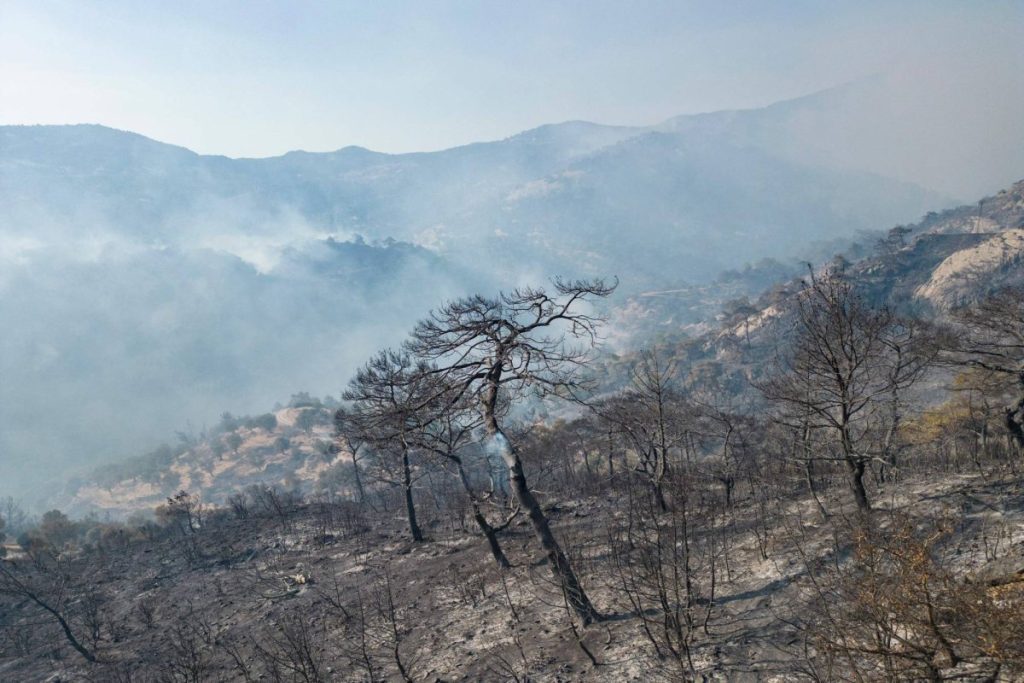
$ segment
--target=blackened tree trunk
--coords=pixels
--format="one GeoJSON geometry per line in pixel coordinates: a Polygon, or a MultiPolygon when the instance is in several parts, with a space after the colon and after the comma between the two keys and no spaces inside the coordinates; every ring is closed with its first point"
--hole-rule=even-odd
{"type": "Polygon", "coordinates": [[[535,533],[545,552],[552,572],[565,594],[568,603],[585,625],[602,620],[602,616],[597,611],[589,599],[564,553],[551,530],[547,518],[528,485],[522,463],[518,453],[498,425],[494,410],[497,400],[497,387],[494,386],[485,403],[485,425],[493,448],[497,451],[508,468],[511,486],[519,504],[527,513],[535,533]]]}
{"type": "Polygon", "coordinates": [[[49,599],[43,597],[33,588],[21,580],[10,570],[4,567],[0,567],[0,591],[13,596],[26,598],[53,617],[57,621],[63,632],[68,643],[85,659],[91,663],[98,662],[96,655],[82,644],[76,636],[62,610],[49,603],[49,599]]]}
{"type": "Polygon", "coordinates": [[[413,495],[412,479],[412,475],[408,449],[403,449],[402,457],[403,475],[403,484],[407,516],[411,535],[413,542],[423,542],[424,538],[417,521],[416,513],[413,495]]]}
{"type": "Polygon", "coordinates": [[[95,655],[81,644],[75,636],[69,624],[63,616],[58,612],[45,603],[34,597],[32,599],[40,606],[51,614],[58,622],[71,646],[84,658],[91,663],[95,663],[97,659],[95,655]]]}
{"type": "Polygon", "coordinates": [[[503,569],[510,568],[511,566],[497,538],[497,531],[490,525],[482,511],[460,460],[456,460],[456,464],[462,484],[469,497],[473,511],[474,519],[487,540],[491,553],[499,567],[503,569]]]}
{"type": "Polygon", "coordinates": [[[503,569],[509,569],[511,565],[504,553],[502,548],[497,538],[497,532],[489,523],[479,508],[479,507],[474,501],[473,505],[474,511],[474,518],[480,528],[488,543],[490,551],[496,562],[503,569]]]}
{"type": "Polygon", "coordinates": [[[866,463],[860,459],[848,459],[846,460],[851,488],[853,492],[858,509],[862,511],[869,511],[871,508],[864,483],[864,478],[866,470],[866,463]]]}
{"type": "Polygon", "coordinates": [[[667,512],[669,509],[664,493],[664,476],[662,475],[652,482],[653,494],[657,505],[661,512],[667,512]]]}
{"type": "Polygon", "coordinates": [[[856,453],[846,417],[844,412],[843,422],[840,432],[841,445],[843,450],[844,460],[847,466],[850,485],[859,511],[865,512],[871,509],[864,482],[867,461],[856,453]]]}
{"type": "MultiPolygon", "coordinates": [[[[1020,416],[1024,416],[1024,395],[1016,403],[1004,409],[1005,421],[1005,425],[1011,437],[1013,443],[1019,452],[1024,449],[1024,425],[1020,416]]],[[[1020,388],[1024,393],[1024,372],[1022,372],[1019,380],[1020,388]]]]}
{"type": "Polygon", "coordinates": [[[357,457],[353,454],[352,462],[354,474],[354,479],[359,499],[359,502],[362,506],[366,501],[366,497],[357,457]]]}

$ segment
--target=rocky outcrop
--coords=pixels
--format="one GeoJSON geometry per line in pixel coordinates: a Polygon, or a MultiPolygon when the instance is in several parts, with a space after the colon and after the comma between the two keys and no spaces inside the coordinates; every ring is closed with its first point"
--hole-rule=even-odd
{"type": "Polygon", "coordinates": [[[945,258],[932,272],[928,281],[916,289],[915,296],[941,309],[947,310],[976,299],[979,292],[988,291],[1001,284],[1009,284],[1006,280],[1024,280],[1024,229],[1011,229],[993,234],[980,244],[957,251],[945,258]]]}

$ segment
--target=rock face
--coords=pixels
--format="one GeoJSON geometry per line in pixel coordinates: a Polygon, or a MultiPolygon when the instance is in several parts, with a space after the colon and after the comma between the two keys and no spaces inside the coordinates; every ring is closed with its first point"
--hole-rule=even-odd
{"type": "Polygon", "coordinates": [[[985,198],[975,206],[965,206],[938,214],[930,214],[920,226],[920,231],[908,249],[928,254],[933,263],[927,268],[913,268],[903,276],[908,280],[917,280],[911,296],[919,302],[942,312],[977,301],[1001,286],[1024,284],[1024,180],[993,196],[985,198]]]}
{"type": "Polygon", "coordinates": [[[973,300],[978,290],[987,290],[993,284],[1009,276],[1017,278],[1024,264],[1024,229],[1011,229],[993,234],[979,245],[957,251],[949,256],[933,271],[927,283],[916,289],[915,296],[928,302],[938,308],[949,309],[973,300]]]}
{"type": "Polygon", "coordinates": [[[873,247],[870,254],[850,264],[847,271],[855,278],[863,293],[876,305],[887,305],[920,315],[924,312],[941,315],[956,308],[981,301],[1001,287],[1024,285],[1024,181],[1020,181],[1006,189],[977,203],[926,215],[918,224],[894,229],[873,247]]]}

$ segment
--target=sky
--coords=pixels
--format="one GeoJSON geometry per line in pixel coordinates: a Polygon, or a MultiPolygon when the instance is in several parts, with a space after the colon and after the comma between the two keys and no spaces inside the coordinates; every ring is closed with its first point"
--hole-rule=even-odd
{"type": "Polygon", "coordinates": [[[581,119],[611,124],[648,125],[678,114],[759,106],[874,75],[902,65],[946,64],[963,60],[985,66],[1020,63],[1024,31],[1024,0],[956,2],[930,1],[652,2],[487,2],[331,2],[240,0],[158,2],[61,0],[0,0],[0,124],[100,123],[211,154],[267,157],[295,149],[326,151],[354,144],[385,152],[436,150],[479,140],[499,139],[544,123],[581,119]]]}

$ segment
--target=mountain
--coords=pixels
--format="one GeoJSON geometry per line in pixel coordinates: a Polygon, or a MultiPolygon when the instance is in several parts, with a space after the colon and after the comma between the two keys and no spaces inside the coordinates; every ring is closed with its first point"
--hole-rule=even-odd
{"type": "MultiPolygon", "coordinates": [[[[297,390],[329,395],[343,386],[354,366],[447,297],[541,281],[551,275],[617,275],[622,295],[709,283],[718,273],[766,257],[819,259],[838,240],[919,217],[926,209],[950,205],[946,196],[885,177],[869,167],[844,166],[780,152],[785,139],[742,135],[730,122],[740,115],[727,113],[677,119],[659,127],[618,127],[576,122],[544,126],[509,138],[436,152],[389,155],[351,146],[329,153],[294,152],[268,159],[236,159],[198,154],[135,134],[94,126],[0,126],[0,315],[8,328],[0,343],[0,479],[6,487],[43,486],[57,470],[145,451],[179,430],[198,430],[220,411],[255,412],[297,390]],[[40,469],[24,467],[27,457],[37,457],[40,469]]],[[[778,120],[778,106],[742,114],[748,120],[778,120]]]]}
{"type": "Polygon", "coordinates": [[[681,280],[707,281],[723,270],[763,257],[786,259],[813,253],[807,245],[892,223],[896,216],[920,216],[929,201],[942,206],[944,200],[916,188],[860,172],[841,172],[809,167],[780,159],[758,148],[736,145],[727,139],[696,135],[649,132],[582,158],[560,173],[524,186],[511,193],[502,212],[492,211],[478,219],[489,223],[527,259],[531,253],[560,254],[566,262],[583,256],[588,273],[617,272],[629,277],[634,286],[660,286],[681,280]]]}
{"type": "Polygon", "coordinates": [[[818,168],[779,157],[732,134],[709,135],[706,130],[667,132],[575,122],[546,126],[497,142],[476,144],[435,153],[385,155],[351,147],[330,153],[295,152],[269,159],[231,159],[196,155],[187,150],[97,126],[0,128],[0,192],[6,236],[37,240],[79,238],[124,239],[151,244],[231,248],[231,242],[328,234],[406,240],[472,261],[500,251],[505,258],[493,265],[510,275],[520,273],[525,261],[543,273],[562,269],[580,253],[592,257],[583,268],[653,280],[664,279],[664,263],[650,258],[668,252],[689,277],[706,278],[759,255],[788,256],[793,246],[915,216],[946,200],[912,185],[890,181],[867,172],[818,168]],[[649,244],[667,239],[671,241],[652,250],[649,244]]]}

